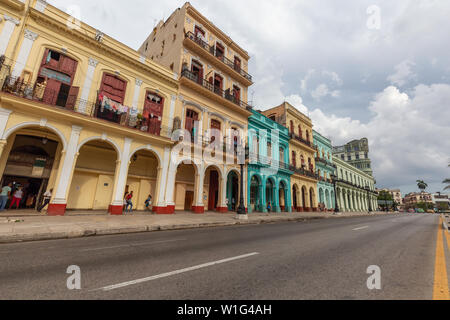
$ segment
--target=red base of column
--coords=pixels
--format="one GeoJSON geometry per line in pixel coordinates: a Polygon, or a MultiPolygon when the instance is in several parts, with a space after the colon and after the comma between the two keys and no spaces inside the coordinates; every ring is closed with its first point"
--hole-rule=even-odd
{"type": "Polygon", "coordinates": [[[195,214],[204,214],[205,211],[204,206],[193,206],[192,209],[195,214]]]}
{"type": "Polygon", "coordinates": [[[218,207],[217,210],[217,212],[222,213],[228,213],[228,208],[226,207],[218,207]]]}
{"type": "Polygon", "coordinates": [[[109,214],[114,215],[123,215],[123,205],[116,206],[110,205],[108,211],[109,214]]]}
{"type": "Polygon", "coordinates": [[[304,210],[304,212],[311,212],[311,208],[307,207],[305,207],[304,210]]]}
{"type": "Polygon", "coordinates": [[[312,208],[313,213],[314,212],[318,212],[318,208],[312,208]]]}
{"type": "Polygon", "coordinates": [[[304,208],[300,207],[299,207],[297,211],[301,213],[302,212],[304,212],[304,208]]]}
{"type": "Polygon", "coordinates": [[[280,210],[283,212],[285,212],[285,208],[286,210],[285,206],[280,206],[280,210]]]}
{"type": "Polygon", "coordinates": [[[161,207],[155,207],[155,205],[152,209],[153,212],[157,214],[163,215],[164,214],[174,214],[175,212],[175,206],[161,207]]]}
{"type": "Polygon", "coordinates": [[[48,217],[49,216],[64,216],[66,211],[66,204],[49,204],[47,212],[48,217]]]}

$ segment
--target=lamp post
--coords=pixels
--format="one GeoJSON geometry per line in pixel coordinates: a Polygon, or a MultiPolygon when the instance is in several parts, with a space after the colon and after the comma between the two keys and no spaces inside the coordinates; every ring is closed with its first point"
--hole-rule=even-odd
{"type": "Polygon", "coordinates": [[[245,162],[247,158],[247,152],[248,154],[247,148],[242,148],[241,146],[241,155],[238,160],[240,161],[241,176],[240,183],[240,197],[239,206],[237,210],[237,214],[239,218],[244,218],[247,214],[244,202],[244,168],[245,162]]]}
{"type": "Polygon", "coordinates": [[[333,183],[335,194],[335,207],[334,211],[336,214],[339,213],[338,199],[337,196],[337,188],[336,184],[337,176],[333,174],[331,176],[333,183]]]}
{"type": "Polygon", "coordinates": [[[369,197],[367,197],[369,205],[369,213],[373,212],[372,211],[372,207],[370,197],[370,188],[371,187],[367,186],[365,188],[367,192],[367,196],[369,197]]]}

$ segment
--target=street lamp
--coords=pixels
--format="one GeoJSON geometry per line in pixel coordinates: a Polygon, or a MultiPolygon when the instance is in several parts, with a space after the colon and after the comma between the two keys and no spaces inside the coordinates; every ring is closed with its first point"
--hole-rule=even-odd
{"type": "Polygon", "coordinates": [[[365,189],[367,192],[367,197],[369,205],[369,213],[372,212],[372,207],[370,199],[370,187],[366,185],[365,189]]]}
{"type": "Polygon", "coordinates": [[[243,184],[244,178],[244,167],[245,161],[247,157],[247,152],[246,148],[241,148],[241,157],[239,157],[239,160],[241,160],[240,167],[241,171],[240,188],[240,197],[239,206],[237,210],[237,214],[240,215],[247,215],[244,202],[244,182],[243,184]],[[242,157],[242,153],[244,153],[244,157],[242,157]]]}
{"type": "Polygon", "coordinates": [[[335,197],[335,209],[334,211],[336,214],[339,213],[338,199],[337,196],[337,188],[336,184],[337,176],[333,174],[331,174],[331,177],[333,182],[335,197]]]}

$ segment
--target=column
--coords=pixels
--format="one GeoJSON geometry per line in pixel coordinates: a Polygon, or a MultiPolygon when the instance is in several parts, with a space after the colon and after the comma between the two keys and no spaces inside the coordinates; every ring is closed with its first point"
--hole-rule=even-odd
{"type": "MultiPolygon", "coordinates": [[[[218,209],[217,207],[218,212],[223,213],[227,213],[228,211],[228,207],[226,203],[227,195],[227,176],[226,176],[222,176],[221,179],[219,189],[219,196],[218,209]]],[[[225,166],[224,171],[224,175],[226,174],[227,169],[225,166]]]]}
{"type": "Polygon", "coordinates": [[[138,107],[138,103],[139,99],[140,89],[143,83],[143,81],[139,79],[136,79],[135,84],[134,94],[132,103],[132,107],[136,108],[138,107]]]}
{"type": "Polygon", "coordinates": [[[98,61],[92,58],[89,58],[88,67],[85,79],[80,98],[80,101],[79,106],[77,111],[81,113],[86,113],[90,114],[92,110],[86,110],[86,108],[90,93],[95,70],[98,64],[98,61]]]}
{"type": "Polygon", "coordinates": [[[289,183],[287,187],[286,185],[287,190],[285,192],[285,204],[286,208],[285,211],[291,213],[293,212],[292,203],[292,194],[291,183],[289,183]],[[286,194],[287,192],[287,196],[286,194]]]}
{"type": "Polygon", "coordinates": [[[275,186],[274,184],[272,192],[273,194],[273,199],[272,208],[273,212],[277,212],[277,213],[281,212],[279,194],[279,184],[277,185],[275,181],[275,186]]]}
{"type": "Polygon", "coordinates": [[[199,214],[203,214],[205,210],[204,207],[203,196],[204,182],[204,178],[205,172],[204,174],[203,166],[200,166],[199,171],[201,171],[196,173],[195,181],[195,185],[197,193],[196,194],[196,198],[194,201],[193,212],[199,214]]]}
{"type": "Polygon", "coordinates": [[[130,154],[132,139],[128,138],[124,138],[124,145],[122,154],[120,158],[117,162],[113,192],[113,199],[108,211],[112,215],[122,215],[123,211],[123,199],[128,176],[128,172],[130,161],[130,154]]]}
{"type": "Polygon", "coordinates": [[[16,26],[19,25],[20,21],[9,16],[5,14],[4,17],[5,24],[0,35],[0,55],[4,55],[6,52],[9,43],[13,32],[16,26]]]}
{"type": "Polygon", "coordinates": [[[169,214],[168,210],[165,196],[165,192],[168,187],[168,175],[170,159],[170,148],[166,147],[164,151],[164,156],[163,161],[165,162],[161,164],[158,170],[158,174],[157,178],[159,182],[159,186],[157,199],[155,199],[155,206],[153,206],[153,211],[157,214],[169,214]]]}
{"type": "Polygon", "coordinates": [[[78,126],[72,126],[71,136],[68,144],[66,148],[62,153],[61,158],[63,159],[62,166],[60,165],[59,171],[57,175],[54,193],[53,192],[54,197],[49,205],[47,212],[50,216],[64,215],[66,210],[68,193],[73,174],[74,169],[78,155],[78,143],[82,128],[78,126]]]}
{"type": "Polygon", "coordinates": [[[26,65],[28,60],[29,55],[35,40],[36,40],[39,35],[27,29],[25,29],[24,38],[23,42],[12,73],[12,77],[20,77],[22,74],[22,72],[26,65]]]}
{"type": "Polygon", "coordinates": [[[170,135],[173,129],[173,125],[175,109],[176,99],[177,99],[176,95],[172,95],[171,98],[171,100],[169,112],[169,121],[168,125],[169,133],[170,135]]]}

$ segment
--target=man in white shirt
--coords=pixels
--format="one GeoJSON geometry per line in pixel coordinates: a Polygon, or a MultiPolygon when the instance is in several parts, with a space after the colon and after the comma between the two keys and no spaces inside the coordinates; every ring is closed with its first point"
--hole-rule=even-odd
{"type": "Polygon", "coordinates": [[[0,198],[0,211],[4,211],[7,203],[9,199],[10,194],[12,190],[12,184],[10,183],[6,186],[5,186],[1,189],[0,198]]]}
{"type": "Polygon", "coordinates": [[[50,202],[52,195],[53,189],[50,190],[44,193],[44,201],[42,205],[38,208],[38,212],[41,212],[50,202]]]}

